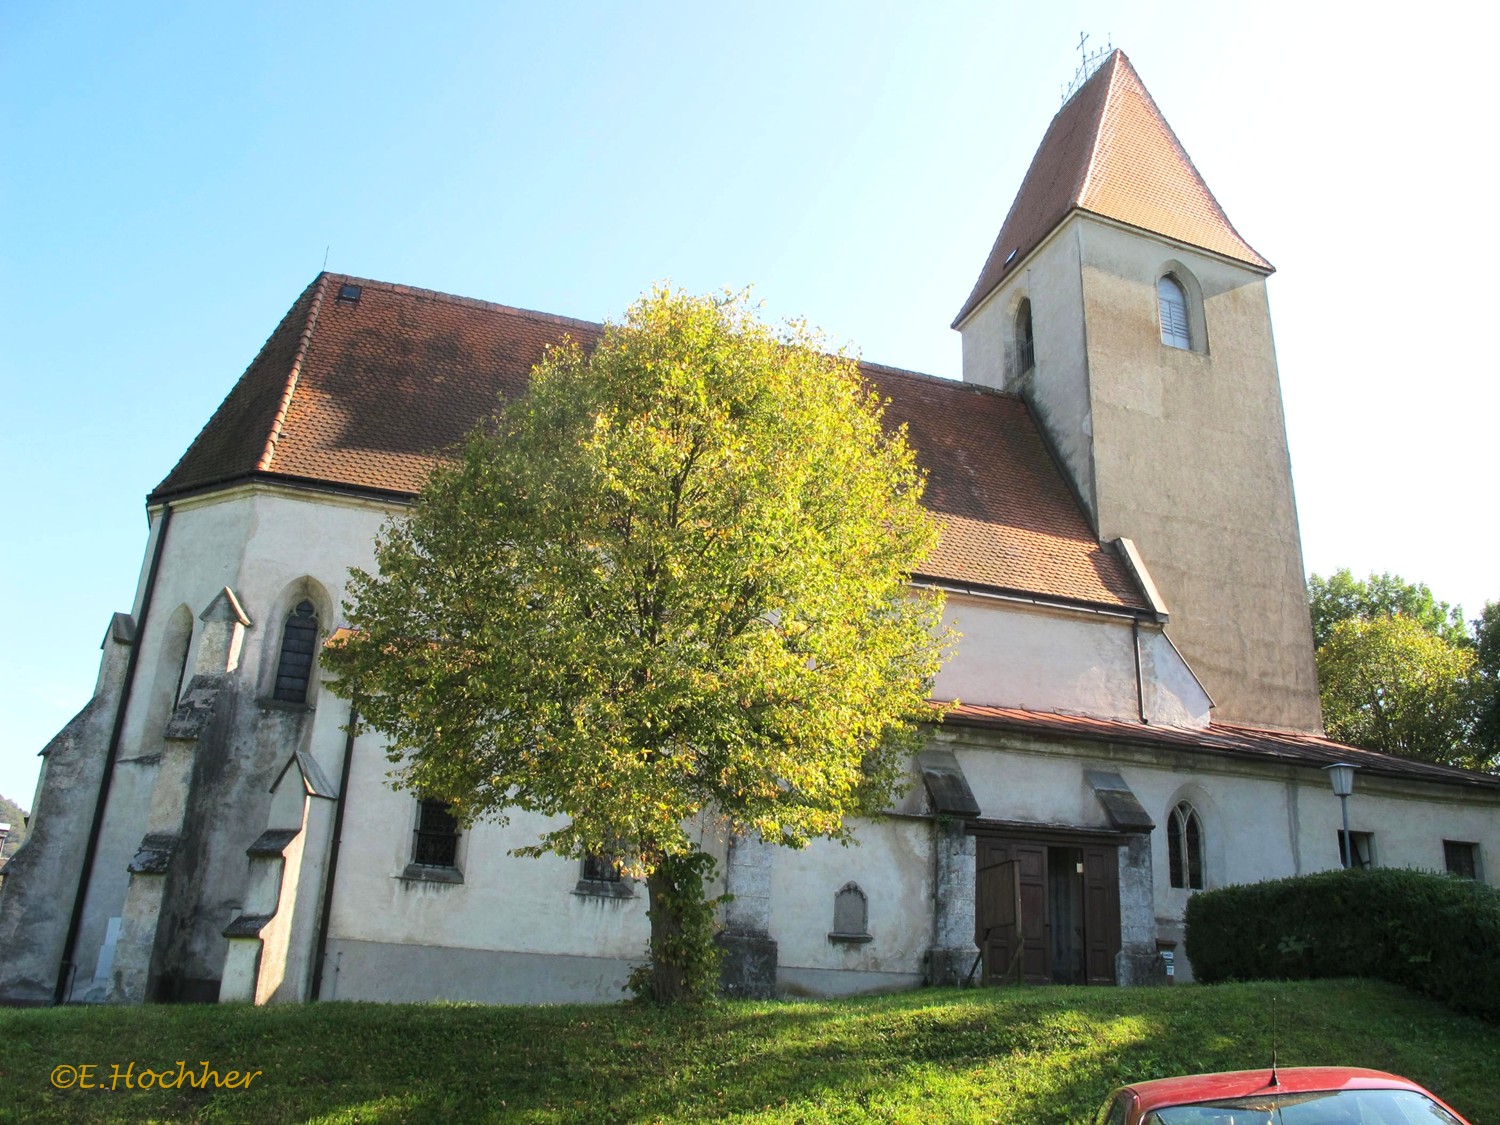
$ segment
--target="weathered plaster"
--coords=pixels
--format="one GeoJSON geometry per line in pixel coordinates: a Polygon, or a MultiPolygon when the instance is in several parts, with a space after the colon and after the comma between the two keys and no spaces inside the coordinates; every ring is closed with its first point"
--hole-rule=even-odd
{"type": "Polygon", "coordinates": [[[931,821],[925,819],[895,817],[856,822],[856,843],[849,845],[818,839],[802,849],[778,852],[772,878],[773,915],[771,933],[780,948],[779,987],[785,991],[800,973],[840,971],[856,974],[877,974],[872,979],[884,980],[889,973],[920,980],[933,937],[933,889],[936,867],[931,821]],[[850,881],[857,884],[867,897],[869,943],[852,944],[829,941],[828,934],[833,928],[835,894],[850,881]]]}
{"type": "Polygon", "coordinates": [[[1219,719],[1306,730],[1321,728],[1312,645],[1277,366],[1263,275],[1241,265],[1117,224],[1075,212],[964,325],[965,379],[994,386],[1008,309],[1024,290],[1032,300],[1037,356],[1034,375],[1003,384],[1024,393],[1036,411],[1104,540],[1132,538],[1172,611],[1172,635],[1214,699],[1219,719]],[[1160,341],[1155,284],[1167,268],[1185,277],[1202,297],[1200,324],[1207,341],[1201,351],[1166,347],[1160,341]]]}
{"type": "Polygon", "coordinates": [[[938,985],[958,985],[966,982],[978,951],[974,943],[976,908],[976,839],[966,831],[963,822],[941,816],[933,820],[931,828],[934,838],[933,937],[927,960],[927,983],[938,985]]]}
{"type": "MultiPolygon", "coordinates": [[[[43,749],[44,762],[26,841],[9,860],[0,893],[0,1003],[50,1004],[65,951],[66,934],[104,765],[108,741],[120,697],[133,630],[114,629],[114,621],[103,642],[101,664],[94,697],[43,749]]],[[[91,966],[94,959],[84,956],[78,962],[91,966]]]]}
{"type": "Polygon", "coordinates": [[[1066,222],[1039,246],[1025,263],[961,324],[964,380],[1024,395],[1041,420],[1091,518],[1095,517],[1091,406],[1087,374],[1088,323],[1078,312],[1083,302],[1079,239],[1066,222]],[[1015,309],[1023,296],[1031,300],[1034,341],[1034,366],[1030,372],[1020,372],[1012,342],[1015,309]]]}
{"type": "MultiPolygon", "coordinates": [[[[1141,719],[1141,696],[1137,681],[1136,634],[1128,617],[953,592],[946,597],[945,620],[962,638],[954,654],[937,675],[934,696],[969,703],[1075,713],[1133,722],[1141,719]]],[[[1139,669],[1150,721],[1172,725],[1205,726],[1209,718],[1209,699],[1189,668],[1156,626],[1140,628],[1141,658],[1139,669]]]]}

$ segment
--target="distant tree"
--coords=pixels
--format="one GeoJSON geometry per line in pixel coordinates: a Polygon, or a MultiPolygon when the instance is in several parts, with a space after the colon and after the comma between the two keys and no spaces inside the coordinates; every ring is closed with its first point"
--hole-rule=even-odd
{"type": "Polygon", "coordinates": [[[1488,758],[1491,763],[1500,763],[1500,602],[1487,602],[1481,616],[1472,622],[1476,656],[1477,703],[1473,739],[1480,753],[1488,758]]]}
{"type": "Polygon", "coordinates": [[[1461,609],[1435,599],[1430,589],[1424,583],[1408,583],[1398,575],[1373,573],[1365,580],[1355,580],[1349,568],[1341,568],[1326,579],[1314,573],[1307,582],[1315,646],[1321,648],[1329,639],[1335,626],[1345,620],[1371,621],[1399,615],[1415,622],[1423,629],[1454,644],[1467,644],[1469,639],[1461,609]]]}
{"type": "Polygon", "coordinates": [[[1491,770],[1500,762],[1500,607],[1491,602],[1474,622],[1465,622],[1463,609],[1438,600],[1428,586],[1387,572],[1359,580],[1345,567],[1327,578],[1314,574],[1308,580],[1308,603],[1311,607],[1325,723],[1332,736],[1354,744],[1413,757],[1491,770]]]}
{"type": "Polygon", "coordinates": [[[1398,614],[1370,619],[1349,618],[1338,622],[1316,655],[1325,725],[1331,738],[1401,756],[1473,768],[1485,768],[1492,763],[1471,741],[1476,706],[1475,671],[1477,662],[1473,648],[1452,643],[1410,617],[1398,614]]]}
{"type": "Polygon", "coordinates": [[[940,598],[911,590],[908,576],[935,544],[936,526],[920,504],[923,482],[902,432],[883,432],[879,404],[850,360],[829,356],[799,324],[777,334],[757,321],[741,299],[703,299],[658,291],[640,300],[588,355],[575,345],[555,348],[533,373],[529,391],[470,437],[457,463],[436,472],[408,515],[384,529],[376,545],[379,574],[353,573],[347,610],[354,635],[326,661],[365,721],[386,734],[401,786],[452,802],[463,820],[516,808],[553,816],[552,827],[522,853],[609,854],[647,882],[651,921],[649,994],[660,1004],[698,997],[715,985],[710,909],[702,887],[710,862],[700,846],[703,817],[793,847],[816,837],[848,838],[847,815],[888,807],[931,710],[926,700],[944,648],[940,598]]]}
{"type": "Polygon", "coordinates": [[[3,874],[4,864],[24,842],[26,834],[26,814],[16,803],[0,795],[0,823],[9,824],[9,831],[4,843],[0,845],[0,874],[3,874]]]}
{"type": "Polygon", "coordinates": [[[1480,618],[1466,624],[1461,608],[1436,599],[1428,587],[1385,572],[1357,581],[1346,567],[1325,579],[1314,573],[1307,581],[1325,723],[1330,735],[1344,741],[1390,753],[1482,769],[1494,769],[1500,762],[1500,606],[1489,602],[1480,618]]]}

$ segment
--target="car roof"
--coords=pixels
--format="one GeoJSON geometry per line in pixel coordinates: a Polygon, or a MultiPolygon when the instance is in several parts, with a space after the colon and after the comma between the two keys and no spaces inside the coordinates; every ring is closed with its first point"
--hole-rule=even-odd
{"type": "MultiPolygon", "coordinates": [[[[1195,1102],[1248,1096],[1270,1090],[1271,1069],[1264,1069],[1186,1076],[1145,1081],[1125,1087],[1135,1094],[1141,1111],[1195,1102]]],[[[1277,1092],[1292,1093],[1347,1089],[1403,1089],[1424,1092],[1420,1086],[1396,1075],[1364,1068],[1338,1067],[1291,1067],[1277,1069],[1277,1092]]]]}

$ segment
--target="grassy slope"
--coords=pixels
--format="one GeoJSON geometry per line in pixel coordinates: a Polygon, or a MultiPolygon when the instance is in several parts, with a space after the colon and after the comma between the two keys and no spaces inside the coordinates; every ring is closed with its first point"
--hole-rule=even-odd
{"type": "Polygon", "coordinates": [[[213,1006],[0,1011],[0,1121],[633,1122],[1022,1122],[1032,1125],[1086,1121],[1110,1088],[1123,1081],[1179,1073],[1262,1066],[1269,1060],[1269,998],[1279,996],[1282,1064],[1358,1064],[1393,1070],[1432,1086],[1477,1124],[1500,1123],[1500,1027],[1469,1020],[1390,986],[1356,982],[1307,982],[1162,989],[931,990],[842,1002],[730,1003],[703,1012],[667,1013],[624,1007],[539,1009],[325,1004],[267,1009],[213,1006]],[[180,1060],[265,1072],[246,1090],[195,1091],[53,1090],[48,1075],[57,1064],[123,1063],[162,1069],[180,1060]]]}

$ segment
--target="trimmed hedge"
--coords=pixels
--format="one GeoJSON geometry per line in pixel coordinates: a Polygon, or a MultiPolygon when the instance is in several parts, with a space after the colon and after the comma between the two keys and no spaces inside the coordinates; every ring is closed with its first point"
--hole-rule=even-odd
{"type": "Polygon", "coordinates": [[[1410,870],[1377,868],[1332,871],[1250,885],[1228,887],[1194,894],[1188,902],[1186,944],[1195,977],[1202,981],[1355,977],[1382,979],[1423,992],[1456,1009],[1500,1021],[1500,891],[1472,880],[1410,870]]]}

